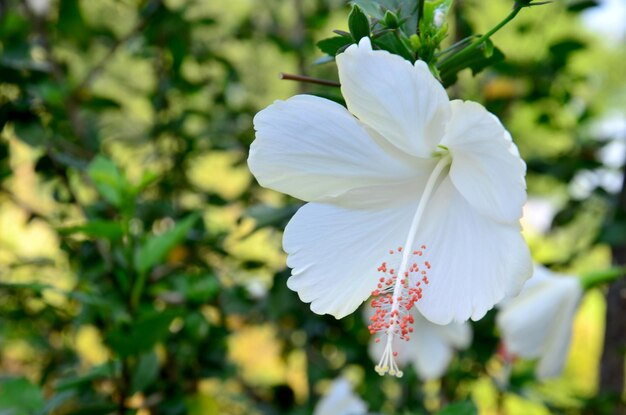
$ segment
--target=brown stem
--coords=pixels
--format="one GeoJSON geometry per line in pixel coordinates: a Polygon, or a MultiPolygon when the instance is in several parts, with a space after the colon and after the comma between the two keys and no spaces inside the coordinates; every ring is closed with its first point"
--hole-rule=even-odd
{"type": "MultiPolygon", "coordinates": [[[[626,350],[626,305],[626,278],[622,278],[609,286],[607,295],[606,322],[603,353],[602,354],[600,372],[600,391],[615,397],[618,402],[624,390],[624,362],[626,350]]],[[[626,220],[626,166],[624,166],[624,179],[615,214],[616,219],[626,220]]],[[[616,265],[621,266],[626,265],[626,242],[622,242],[618,245],[612,247],[613,260],[616,265]]],[[[612,413],[616,415],[626,414],[626,404],[622,399],[621,403],[616,403],[612,413]]]]}
{"type": "Polygon", "coordinates": [[[327,86],[335,87],[339,87],[341,86],[339,82],[311,77],[302,75],[289,74],[285,73],[280,73],[279,78],[283,80],[288,80],[309,83],[327,86]]]}

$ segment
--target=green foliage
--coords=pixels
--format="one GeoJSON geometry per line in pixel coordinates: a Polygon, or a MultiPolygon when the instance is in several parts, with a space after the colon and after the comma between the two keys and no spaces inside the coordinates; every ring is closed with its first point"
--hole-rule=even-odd
{"type": "Polygon", "coordinates": [[[370,25],[369,20],[367,17],[357,5],[354,5],[350,14],[348,18],[348,26],[351,34],[354,40],[358,42],[361,38],[370,36],[370,25]]]}
{"type": "Polygon", "coordinates": [[[192,214],[179,222],[171,229],[159,235],[152,236],[143,244],[139,247],[135,257],[134,267],[137,272],[141,274],[146,272],[155,265],[163,261],[165,257],[173,248],[184,240],[187,234],[199,217],[199,214],[192,214]]]}
{"type": "Polygon", "coordinates": [[[417,26],[418,14],[417,2],[410,0],[352,0],[351,3],[359,6],[368,15],[375,19],[385,21],[385,15],[387,11],[393,12],[399,19],[401,23],[400,28],[405,36],[410,36],[414,31],[417,26]]]}
{"type": "MultiPolygon", "coordinates": [[[[169,327],[176,315],[174,312],[157,312],[149,315],[140,317],[135,321],[127,325],[121,325],[115,329],[110,331],[106,340],[108,344],[115,353],[122,357],[137,355],[148,352],[153,349],[157,342],[162,341],[168,334],[169,327]]],[[[144,377],[146,375],[140,374],[136,376],[144,377]]]]}
{"type": "MultiPolygon", "coordinates": [[[[327,381],[345,373],[360,382],[356,390],[374,413],[474,414],[477,408],[504,413],[474,395],[481,382],[491,383],[499,343],[494,310],[474,325],[474,344],[455,358],[435,393],[409,365],[401,381],[378,377],[369,358],[367,322],[357,313],[341,320],[315,314],[285,285],[288,274],[280,248],[281,231],[301,203],[266,191],[252,183],[245,166],[246,152],[254,136],[252,117],[274,100],[305,91],[341,101],[336,89],[278,81],[275,72],[297,70],[335,80],[334,65],[311,66],[316,58],[315,44],[331,59],[364,36],[370,37],[374,46],[410,60],[425,59],[455,97],[483,102],[508,127],[527,161],[530,193],[556,197],[558,211],[547,236],[531,248],[550,265],[569,271],[594,260],[593,254],[624,243],[626,217],[617,207],[616,195],[597,185],[586,198],[575,197],[567,190],[580,172],[606,169],[599,155],[611,140],[592,136],[590,126],[600,117],[618,88],[609,82],[599,91],[598,82],[611,79],[624,54],[605,50],[577,27],[577,13],[594,2],[569,2],[528,9],[494,37],[479,38],[508,14],[513,2],[504,0],[477,12],[468,1],[452,5],[445,25],[434,25],[437,8],[450,5],[450,0],[426,1],[419,25],[416,0],[354,0],[352,10],[339,1],[238,1],[53,1],[49,12],[40,16],[25,8],[26,1],[0,1],[0,352],[0,414],[130,414],[139,412],[154,414],[311,414],[327,381]],[[335,36],[325,39],[340,17],[345,22],[335,36]],[[249,355],[238,356],[237,340],[249,355]],[[556,15],[565,16],[560,24],[551,24],[556,15]]],[[[555,388],[576,398],[576,409],[538,389],[530,366],[517,363],[508,384],[492,389],[495,403],[510,395],[543,401],[557,413],[607,413],[609,398],[583,395],[573,386],[555,388]]],[[[575,373],[572,379],[592,378],[575,373]]]]}
{"type": "Polygon", "coordinates": [[[24,378],[16,378],[2,381],[0,384],[0,413],[4,413],[14,415],[32,415],[41,413],[44,406],[44,397],[41,389],[24,378]]]}
{"type": "Polygon", "coordinates": [[[471,401],[463,401],[465,402],[460,402],[448,405],[443,409],[435,414],[438,415],[478,415],[478,410],[475,404],[471,401]]]}

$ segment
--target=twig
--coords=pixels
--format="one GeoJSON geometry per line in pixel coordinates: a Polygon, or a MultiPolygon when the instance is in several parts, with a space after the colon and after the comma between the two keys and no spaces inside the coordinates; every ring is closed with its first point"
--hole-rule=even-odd
{"type": "Polygon", "coordinates": [[[278,77],[282,80],[289,80],[293,81],[309,83],[321,85],[335,87],[339,87],[342,85],[338,82],[301,75],[290,74],[284,73],[280,73],[278,77]]]}

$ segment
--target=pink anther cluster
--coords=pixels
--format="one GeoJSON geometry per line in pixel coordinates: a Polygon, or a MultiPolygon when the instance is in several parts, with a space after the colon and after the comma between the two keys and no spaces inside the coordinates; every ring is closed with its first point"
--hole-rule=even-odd
{"type": "MultiPolygon", "coordinates": [[[[432,266],[428,261],[424,261],[422,266],[418,265],[416,258],[423,257],[426,246],[422,245],[419,250],[412,251],[412,261],[407,261],[404,257],[402,246],[388,252],[392,256],[398,254],[403,257],[401,263],[406,263],[404,271],[393,268],[385,261],[377,268],[378,272],[384,274],[379,279],[376,289],[372,291],[371,307],[375,309],[375,313],[370,318],[369,330],[371,334],[382,332],[388,335],[396,335],[407,341],[413,330],[414,319],[410,312],[416,302],[422,298],[423,294],[422,284],[429,284],[427,272],[432,266]],[[399,283],[401,285],[397,288],[398,274],[401,274],[399,283]]],[[[380,338],[375,339],[379,342],[380,338]]]]}

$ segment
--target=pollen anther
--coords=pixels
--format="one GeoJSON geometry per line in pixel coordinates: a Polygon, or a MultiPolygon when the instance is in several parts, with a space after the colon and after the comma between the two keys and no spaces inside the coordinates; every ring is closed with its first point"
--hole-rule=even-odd
{"type": "MultiPolygon", "coordinates": [[[[393,268],[388,268],[386,262],[376,269],[383,274],[378,281],[377,288],[372,293],[371,306],[374,310],[374,314],[370,317],[370,324],[368,328],[371,334],[381,333],[387,336],[385,350],[375,370],[382,375],[387,373],[398,377],[402,376],[402,371],[398,367],[395,361],[398,353],[392,350],[392,341],[396,336],[400,340],[408,341],[413,330],[414,319],[410,311],[423,296],[422,283],[428,284],[427,274],[426,270],[431,268],[431,264],[427,260],[423,264],[423,268],[419,267],[417,262],[411,262],[411,266],[407,266],[407,258],[403,258],[403,262],[400,266],[400,273],[393,268]]],[[[420,251],[412,251],[413,256],[421,257],[426,248],[423,244],[420,251]]],[[[402,252],[404,248],[398,247],[396,252],[402,252]]],[[[380,337],[376,339],[377,344],[381,341],[380,337]]],[[[408,250],[403,256],[408,256],[408,250]]]]}

